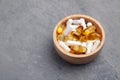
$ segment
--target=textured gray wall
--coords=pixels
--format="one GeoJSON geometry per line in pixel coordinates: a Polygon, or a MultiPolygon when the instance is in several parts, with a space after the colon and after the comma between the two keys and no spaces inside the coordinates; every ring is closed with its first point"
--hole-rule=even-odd
{"type": "Polygon", "coordinates": [[[120,32],[120,0],[0,0],[0,80],[120,80],[120,36],[119,38],[120,32]],[[60,19],[64,18],[64,17],[72,14],[76,14],[77,13],[86,14],[91,16],[97,19],[103,26],[105,30],[106,34],[106,40],[105,45],[100,55],[91,63],[84,65],[80,65],[78,66],[69,64],[63,60],[57,55],[55,50],[53,46],[52,38],[52,34],[54,27],[60,19]]]}

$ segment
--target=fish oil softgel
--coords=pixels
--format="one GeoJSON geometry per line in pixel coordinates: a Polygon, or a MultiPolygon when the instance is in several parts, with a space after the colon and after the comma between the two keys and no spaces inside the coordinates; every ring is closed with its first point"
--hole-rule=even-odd
{"type": "Polygon", "coordinates": [[[70,53],[73,54],[79,55],[80,54],[88,54],[95,50],[97,50],[95,49],[99,46],[100,42],[101,35],[97,32],[96,27],[93,23],[89,21],[87,23],[86,20],[83,18],[81,18],[76,20],[70,19],[68,19],[66,23],[62,24],[59,25],[56,32],[57,36],[56,35],[58,42],[58,43],[65,51],[70,53]]]}
{"type": "Polygon", "coordinates": [[[71,49],[71,53],[76,54],[85,54],[85,53],[87,50],[87,48],[83,46],[75,45],[70,47],[71,49]]]}
{"type": "Polygon", "coordinates": [[[65,26],[61,24],[60,24],[57,29],[57,33],[59,34],[63,34],[62,33],[64,30],[65,26]]]}

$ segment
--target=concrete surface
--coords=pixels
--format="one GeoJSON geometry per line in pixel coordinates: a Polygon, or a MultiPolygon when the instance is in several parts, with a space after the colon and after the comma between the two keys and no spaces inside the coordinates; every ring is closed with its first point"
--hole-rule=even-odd
{"type": "Polygon", "coordinates": [[[119,38],[120,32],[120,0],[0,0],[0,80],[120,80],[120,36],[119,38]],[[53,46],[52,37],[52,32],[54,28],[58,21],[66,16],[73,14],[77,14],[76,13],[86,14],[91,16],[97,19],[103,26],[105,30],[106,34],[106,40],[105,45],[100,55],[91,63],[84,65],[73,65],[69,64],[63,60],[57,55],[55,50],[53,46]]]}

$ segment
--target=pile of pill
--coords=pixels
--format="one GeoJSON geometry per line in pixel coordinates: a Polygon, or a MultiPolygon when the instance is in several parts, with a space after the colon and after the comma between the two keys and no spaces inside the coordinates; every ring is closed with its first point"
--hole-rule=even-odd
{"type": "Polygon", "coordinates": [[[56,30],[58,43],[66,52],[69,52],[73,54],[86,54],[90,53],[96,49],[97,49],[98,45],[99,47],[101,35],[96,31],[96,26],[92,24],[94,23],[90,22],[86,22],[84,18],[79,18],[81,19],[72,20],[74,19],[68,19],[66,23],[62,24],[60,24],[57,28],[57,32],[56,30]]]}

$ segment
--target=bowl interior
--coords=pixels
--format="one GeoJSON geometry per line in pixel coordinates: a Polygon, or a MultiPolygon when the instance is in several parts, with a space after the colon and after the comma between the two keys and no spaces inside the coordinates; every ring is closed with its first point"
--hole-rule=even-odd
{"type": "Polygon", "coordinates": [[[55,46],[64,54],[72,57],[84,57],[92,55],[99,51],[102,47],[104,42],[105,36],[105,35],[104,31],[101,25],[98,21],[91,17],[86,15],[81,15],[77,14],[79,15],[72,15],[65,18],[60,21],[56,26],[53,33],[53,38],[55,46]],[[96,30],[101,36],[100,41],[101,39],[101,42],[97,49],[94,51],[93,51],[89,54],[78,55],[69,53],[63,50],[62,49],[59,45],[57,41],[57,33],[56,32],[58,25],[62,24],[66,24],[67,20],[70,19],[74,19],[72,20],[79,19],[81,18],[84,18],[86,23],[88,22],[92,22],[93,26],[94,24],[96,28],[96,30]]]}

